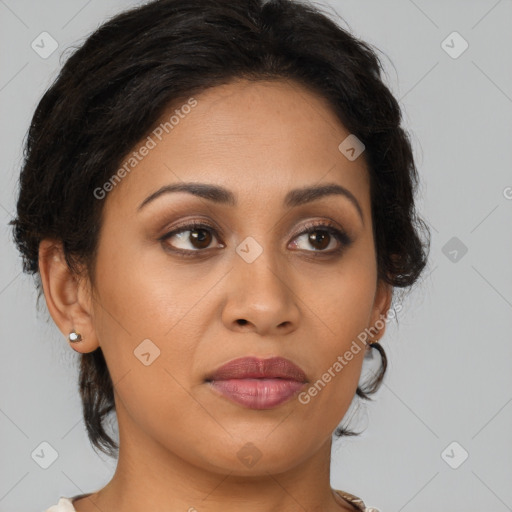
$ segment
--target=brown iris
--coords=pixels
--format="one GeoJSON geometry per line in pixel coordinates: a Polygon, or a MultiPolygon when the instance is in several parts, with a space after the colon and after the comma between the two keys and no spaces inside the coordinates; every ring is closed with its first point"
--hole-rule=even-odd
{"type": "Polygon", "coordinates": [[[329,245],[330,237],[331,236],[328,232],[324,231],[317,230],[317,231],[310,232],[309,237],[309,242],[315,247],[319,250],[323,250],[329,245]],[[320,247],[314,245],[319,243],[320,247]]]}
{"type": "Polygon", "coordinates": [[[208,230],[199,228],[194,228],[196,229],[190,230],[190,240],[192,244],[195,247],[199,249],[207,248],[210,244],[212,239],[212,235],[208,230]]]}

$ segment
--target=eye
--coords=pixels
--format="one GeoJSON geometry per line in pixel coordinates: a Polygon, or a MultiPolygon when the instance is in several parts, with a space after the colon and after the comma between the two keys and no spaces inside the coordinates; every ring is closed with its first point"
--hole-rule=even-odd
{"type": "MultiPolygon", "coordinates": [[[[162,236],[159,240],[165,245],[170,246],[171,250],[185,255],[207,249],[215,238],[215,229],[207,224],[196,222],[192,222],[162,236]]],[[[220,244],[221,248],[225,245],[220,244]]]]}
{"type": "Polygon", "coordinates": [[[352,240],[345,232],[335,227],[332,223],[321,222],[319,223],[312,223],[307,225],[305,230],[300,233],[294,240],[292,244],[297,249],[328,254],[338,253],[351,244],[352,240]],[[314,250],[312,251],[306,247],[308,245],[314,247],[314,250]]]}
{"type": "MultiPolygon", "coordinates": [[[[323,221],[306,225],[304,230],[295,237],[292,246],[296,249],[325,255],[339,253],[352,243],[352,239],[343,231],[337,228],[331,223],[323,221]],[[313,250],[307,248],[308,243],[313,250]]],[[[166,249],[184,256],[194,256],[210,247],[214,239],[218,239],[215,228],[210,225],[195,221],[182,226],[166,234],[159,239],[166,249]]],[[[221,242],[218,247],[226,247],[221,242]]]]}

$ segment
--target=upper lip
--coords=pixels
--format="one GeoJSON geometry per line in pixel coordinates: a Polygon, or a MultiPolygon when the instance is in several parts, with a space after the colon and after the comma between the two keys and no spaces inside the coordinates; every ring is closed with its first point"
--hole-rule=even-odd
{"type": "Polygon", "coordinates": [[[278,378],[292,380],[300,382],[307,382],[307,377],[304,371],[298,366],[286,358],[280,357],[273,357],[265,359],[261,359],[256,357],[242,357],[230,361],[220,367],[205,380],[210,381],[234,379],[267,378],[278,378]]]}

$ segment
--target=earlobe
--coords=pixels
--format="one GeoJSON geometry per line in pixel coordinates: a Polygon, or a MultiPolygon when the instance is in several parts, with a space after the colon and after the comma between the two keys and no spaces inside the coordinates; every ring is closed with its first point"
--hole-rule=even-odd
{"type": "Polygon", "coordinates": [[[83,298],[85,294],[81,293],[81,289],[84,285],[70,269],[65,259],[62,243],[58,241],[45,239],[41,242],[39,248],[39,270],[45,299],[49,312],[57,326],[70,343],[69,334],[74,331],[80,333],[81,338],[80,342],[75,342],[71,345],[77,352],[91,352],[99,346],[96,334],[92,325],[91,303],[83,298]]]}

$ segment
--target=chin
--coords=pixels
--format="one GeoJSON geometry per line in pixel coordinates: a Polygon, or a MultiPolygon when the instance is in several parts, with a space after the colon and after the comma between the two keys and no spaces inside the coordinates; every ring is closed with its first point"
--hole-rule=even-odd
{"type": "Polygon", "coordinates": [[[210,437],[210,442],[203,457],[200,458],[202,467],[207,460],[208,464],[208,470],[224,474],[243,477],[253,477],[268,476],[268,474],[276,474],[288,471],[303,461],[316,450],[312,446],[308,448],[303,439],[295,439],[288,435],[287,431],[283,431],[280,435],[272,434],[268,435],[266,430],[259,436],[254,430],[245,437],[239,433],[226,445],[225,440],[219,440],[216,449],[212,448],[213,441],[210,437]]]}

